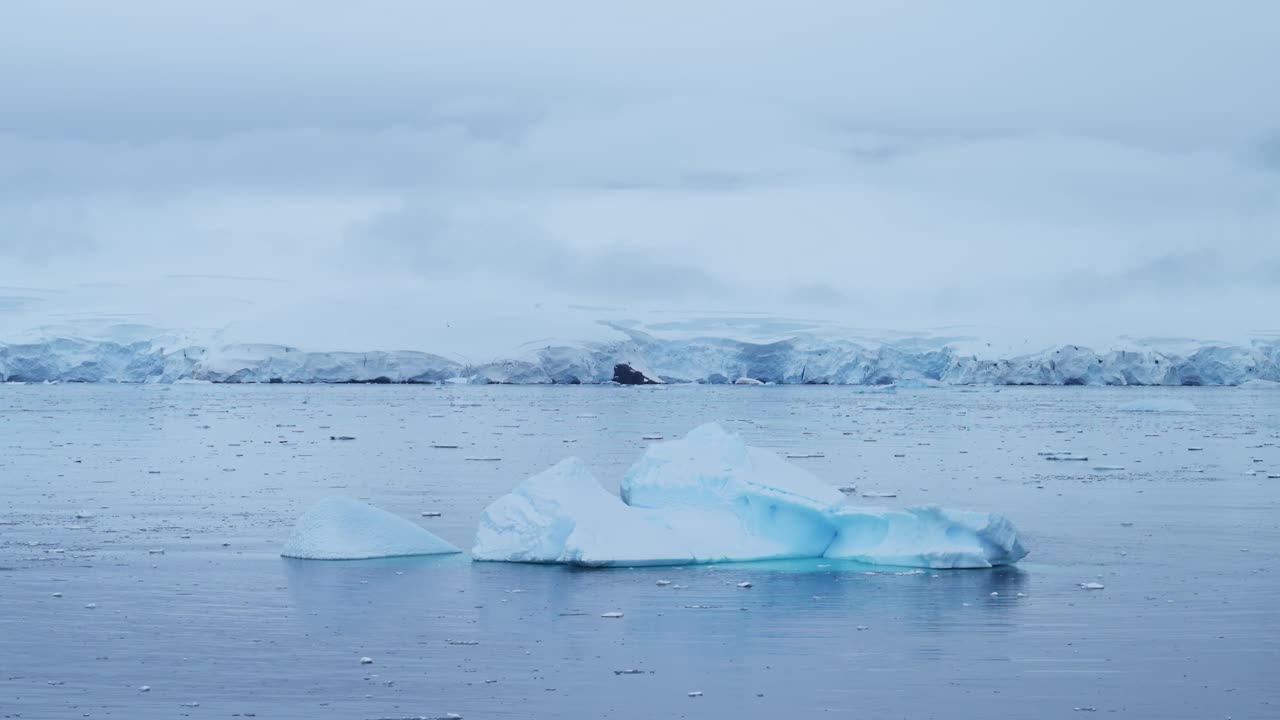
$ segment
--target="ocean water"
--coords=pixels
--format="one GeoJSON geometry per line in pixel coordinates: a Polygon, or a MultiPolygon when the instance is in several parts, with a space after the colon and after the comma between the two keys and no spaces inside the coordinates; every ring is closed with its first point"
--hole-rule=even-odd
{"type": "Polygon", "coordinates": [[[0,387],[0,718],[438,718],[619,718],[786,717],[965,718],[1015,717],[1280,718],[1280,476],[1280,426],[1280,392],[1226,388],[979,388],[864,394],[842,387],[806,387],[46,386],[0,387]],[[305,562],[277,557],[294,519],[321,496],[354,496],[414,520],[466,549],[482,508],[524,478],[571,454],[583,458],[602,481],[615,484],[653,435],[676,436],[709,419],[720,421],[755,444],[816,457],[795,460],[833,484],[858,486],[852,502],[898,506],[928,504],[1003,511],[1019,526],[1032,553],[1016,567],[977,571],[916,571],[820,561],[592,571],[469,561],[466,555],[356,562],[305,562]],[[1196,412],[1125,412],[1130,400],[1190,399],[1196,412]],[[1068,453],[1088,461],[1050,461],[1042,453],[1068,453]]]}

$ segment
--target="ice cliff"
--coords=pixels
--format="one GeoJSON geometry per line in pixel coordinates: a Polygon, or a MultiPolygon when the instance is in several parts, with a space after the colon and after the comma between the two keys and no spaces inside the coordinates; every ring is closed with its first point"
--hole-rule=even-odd
{"type": "Polygon", "coordinates": [[[439,355],[420,352],[313,352],[277,345],[175,346],[157,341],[117,342],[106,340],[61,339],[19,344],[0,344],[0,382],[102,382],[163,383],[190,379],[222,383],[432,383],[455,379],[475,383],[547,384],[660,382],[890,385],[905,387],[979,384],[1022,385],[1259,385],[1258,381],[1280,382],[1280,342],[1257,342],[1248,346],[1206,346],[1180,353],[1142,349],[1097,351],[1072,344],[1007,359],[983,359],[948,347],[934,348],[889,344],[874,347],[850,341],[805,336],[765,344],[718,338],[665,339],[616,325],[622,338],[606,342],[548,346],[526,350],[517,357],[481,364],[467,364],[439,355]]]}

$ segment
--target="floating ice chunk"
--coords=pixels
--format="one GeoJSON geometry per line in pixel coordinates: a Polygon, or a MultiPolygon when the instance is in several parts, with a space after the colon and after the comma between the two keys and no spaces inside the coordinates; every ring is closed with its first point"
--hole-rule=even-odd
{"type": "Polygon", "coordinates": [[[1002,514],[949,510],[932,506],[900,510],[846,507],[833,515],[839,532],[824,554],[826,558],[849,559],[873,564],[936,568],[983,568],[1014,563],[1028,555],[1014,527],[1002,514]]]}
{"type": "Polygon", "coordinates": [[[549,469],[522,482],[516,489],[494,502],[482,513],[472,554],[476,560],[574,564],[592,566],[621,565],[670,565],[694,562],[695,558],[669,527],[646,511],[628,506],[601,486],[578,458],[570,457],[549,469]]]}
{"type": "Polygon", "coordinates": [[[1125,412],[1195,412],[1199,409],[1191,402],[1181,398],[1153,398],[1132,401],[1122,404],[1119,409],[1125,412]]]}
{"type": "Polygon", "coordinates": [[[360,664],[365,665],[371,664],[374,662],[372,658],[366,656],[360,658],[360,664]]]}
{"type": "Polygon", "coordinates": [[[848,558],[874,563],[935,568],[988,567],[1016,562],[1027,554],[1010,522],[1001,515],[976,512],[955,512],[930,507],[896,511],[845,506],[843,493],[770,452],[749,446],[713,423],[696,429],[683,439],[651,446],[621,481],[621,499],[604,490],[580,461],[572,457],[527,480],[489,506],[482,515],[473,552],[475,559],[602,566],[666,565],[793,558],[848,558]]]}
{"type": "Polygon", "coordinates": [[[826,515],[843,504],[844,495],[807,471],[782,459],[775,453],[746,445],[741,438],[712,423],[698,427],[681,439],[650,446],[625,475],[620,485],[621,497],[628,506],[661,510],[668,524],[696,537],[698,549],[693,552],[703,560],[818,557],[835,535],[826,515]]]}
{"type": "Polygon", "coordinates": [[[740,377],[735,380],[733,384],[738,385],[765,385],[763,381],[754,378],[746,377],[740,377]]]}
{"type": "Polygon", "coordinates": [[[386,557],[458,553],[459,549],[417,525],[381,509],[345,498],[333,497],[322,500],[299,519],[281,553],[283,557],[319,560],[353,560],[386,557]]]}
{"type": "Polygon", "coordinates": [[[600,617],[612,619],[621,618],[624,616],[624,613],[616,611],[612,611],[610,612],[602,613],[600,617]]]}
{"type": "Polygon", "coordinates": [[[1106,588],[1102,583],[1094,582],[1086,582],[1079,585],[1081,589],[1090,590],[1101,590],[1106,588]]]}

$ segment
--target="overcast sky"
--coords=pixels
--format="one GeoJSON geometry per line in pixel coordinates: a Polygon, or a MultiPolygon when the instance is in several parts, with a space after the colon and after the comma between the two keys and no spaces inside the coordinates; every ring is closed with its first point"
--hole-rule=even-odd
{"type": "Polygon", "coordinates": [[[1237,341],[1280,331],[1280,5],[1270,2],[684,2],[608,3],[262,2],[117,2],[2,3],[0,15],[0,342],[39,328],[87,332],[116,321],[222,333],[225,339],[291,343],[319,349],[407,348],[487,354],[546,338],[575,339],[598,318],[655,322],[721,317],[805,319],[850,327],[1069,342],[1114,336],[1193,336],[1237,341]]]}

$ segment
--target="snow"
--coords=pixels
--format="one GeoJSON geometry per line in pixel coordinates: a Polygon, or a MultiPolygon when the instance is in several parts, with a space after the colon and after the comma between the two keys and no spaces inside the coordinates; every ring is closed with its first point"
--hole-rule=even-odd
{"type": "Polygon", "coordinates": [[[1010,385],[1243,385],[1260,388],[1264,382],[1280,384],[1280,341],[1256,341],[1248,346],[1207,345],[1167,350],[1124,348],[1097,351],[1080,345],[1065,345],[1019,356],[992,358],[962,353],[958,346],[903,341],[876,346],[838,337],[802,335],[770,342],[751,342],[718,337],[659,338],[624,325],[606,324],[619,339],[523,347],[515,355],[473,364],[426,352],[402,351],[344,352],[314,351],[274,344],[195,344],[157,331],[150,341],[133,332],[114,339],[49,338],[16,344],[0,343],[0,382],[183,382],[249,383],[292,382],[577,384],[612,382],[615,367],[622,363],[661,383],[756,384],[835,384],[859,386],[864,393],[977,384],[1010,385]]]}
{"type": "Polygon", "coordinates": [[[681,439],[650,445],[622,479],[620,497],[606,491],[578,458],[569,458],[524,482],[486,508],[481,517],[472,556],[478,560],[567,564],[598,567],[684,564],[793,558],[843,558],[871,563],[934,568],[987,567],[1015,562],[1027,554],[1010,522],[998,514],[950,511],[932,507],[891,510],[851,507],[840,491],[769,451],[753,447],[714,423],[698,427],[681,439]]]}
{"type": "Polygon", "coordinates": [[[1153,398],[1132,401],[1122,404],[1119,409],[1125,412],[1195,412],[1199,409],[1191,402],[1181,398],[1153,398]]]}
{"type": "Polygon", "coordinates": [[[281,553],[283,557],[318,560],[354,560],[387,557],[459,553],[459,549],[412,522],[381,509],[346,498],[333,497],[322,500],[300,517],[281,553]]]}

